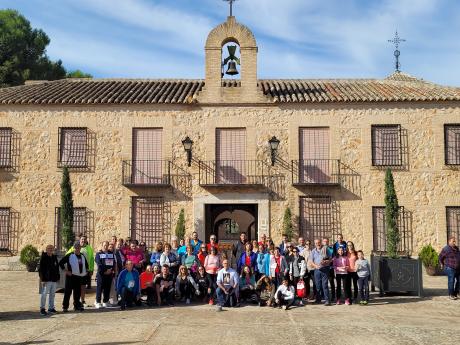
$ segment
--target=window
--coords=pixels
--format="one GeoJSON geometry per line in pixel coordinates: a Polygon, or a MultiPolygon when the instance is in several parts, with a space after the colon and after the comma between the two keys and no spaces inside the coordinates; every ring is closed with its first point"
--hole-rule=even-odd
{"type": "Polygon", "coordinates": [[[460,124],[455,124],[451,125],[445,125],[445,165],[460,165],[460,124]]]}
{"type": "Polygon", "coordinates": [[[156,242],[164,240],[164,231],[165,227],[164,212],[164,198],[146,197],[132,197],[131,222],[131,238],[139,241],[140,242],[144,241],[149,247],[153,246],[156,242]]]}
{"type": "MultiPolygon", "coordinates": [[[[73,232],[76,238],[80,234],[86,235],[91,240],[90,231],[90,213],[88,209],[84,207],[76,207],[72,210],[74,211],[73,220],[73,232]]],[[[56,206],[55,211],[55,245],[58,250],[61,250],[63,246],[61,232],[62,227],[61,212],[61,208],[56,206]]]]}
{"type": "Polygon", "coordinates": [[[11,245],[11,227],[10,208],[0,208],[0,251],[3,252],[7,252],[11,250],[10,243],[11,245]]]}
{"type": "Polygon", "coordinates": [[[333,232],[332,209],[332,204],[331,197],[327,196],[306,196],[304,197],[300,197],[300,232],[304,238],[313,242],[316,239],[328,238],[332,239],[333,232]]]}
{"type": "Polygon", "coordinates": [[[11,128],[0,128],[0,168],[8,168],[12,166],[12,137],[13,137],[11,128]]]}
{"type": "MultiPolygon", "coordinates": [[[[373,230],[373,248],[374,252],[386,252],[387,248],[387,235],[385,217],[385,207],[381,206],[372,208],[373,230]]],[[[399,219],[398,224],[400,235],[400,243],[399,252],[406,252],[410,251],[411,238],[410,237],[408,222],[408,215],[403,206],[399,206],[399,219]]]]}
{"type": "Polygon", "coordinates": [[[66,166],[70,168],[86,168],[88,164],[88,143],[87,128],[59,128],[59,158],[58,163],[59,167],[66,166]]]}
{"type": "Polygon", "coordinates": [[[398,125],[373,125],[371,129],[372,143],[372,166],[398,166],[402,165],[402,148],[401,127],[398,125]]]}
{"type": "Polygon", "coordinates": [[[246,160],[246,128],[231,128],[219,129],[216,129],[216,179],[218,184],[242,184],[246,183],[246,176],[248,168],[246,160]]]}
{"type": "Polygon", "coordinates": [[[457,241],[457,246],[460,241],[460,206],[456,207],[446,207],[447,225],[447,236],[448,240],[451,236],[455,237],[457,241]]]}
{"type": "Polygon", "coordinates": [[[133,128],[133,151],[132,174],[132,183],[137,184],[159,184],[163,183],[163,172],[164,170],[162,158],[162,128],[133,128]]]}

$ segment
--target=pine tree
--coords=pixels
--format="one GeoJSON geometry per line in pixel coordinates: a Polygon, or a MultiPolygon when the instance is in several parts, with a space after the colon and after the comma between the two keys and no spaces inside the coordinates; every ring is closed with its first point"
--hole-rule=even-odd
{"type": "Polygon", "coordinates": [[[289,207],[287,207],[284,214],[283,221],[283,235],[285,235],[287,236],[289,241],[291,241],[294,234],[294,230],[292,224],[292,215],[291,211],[289,207]]]}
{"type": "Polygon", "coordinates": [[[184,238],[185,234],[185,220],[184,209],[181,209],[176,226],[175,233],[175,234],[179,240],[184,238]]]}
{"type": "Polygon", "coordinates": [[[400,235],[398,227],[399,211],[399,206],[397,197],[394,185],[394,181],[392,173],[390,169],[387,169],[385,179],[385,222],[387,234],[387,253],[390,258],[398,258],[398,247],[400,240],[400,235]]]}
{"type": "Polygon", "coordinates": [[[64,167],[63,171],[63,175],[61,185],[61,212],[60,216],[61,220],[61,234],[62,242],[64,249],[68,250],[72,246],[75,239],[75,236],[73,232],[73,204],[72,191],[68,167],[64,167]]]}

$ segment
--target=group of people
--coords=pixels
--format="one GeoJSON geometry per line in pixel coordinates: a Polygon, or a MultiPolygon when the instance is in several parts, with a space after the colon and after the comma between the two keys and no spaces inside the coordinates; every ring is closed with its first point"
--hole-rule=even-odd
{"type": "Polygon", "coordinates": [[[309,240],[299,237],[297,245],[289,241],[287,236],[283,235],[282,242],[277,246],[263,234],[260,241],[248,241],[246,233],[241,233],[238,241],[232,245],[231,251],[220,250],[216,235],[211,235],[208,244],[201,241],[196,232],[182,240],[173,237],[170,243],[158,242],[150,253],[145,243],[129,239],[125,241],[114,236],[110,241],[104,241],[95,254],[86,237],[82,235],[59,262],[51,244],[42,255],[39,268],[42,290],[40,308],[40,314],[55,313],[54,295],[61,268],[66,276],[62,310],[67,313],[72,294],[74,311],[83,311],[85,306],[85,290],[91,283],[93,272],[96,272],[96,299],[94,305],[96,309],[119,305],[121,310],[144,302],[149,306],[173,305],[178,302],[188,304],[194,300],[212,305],[216,304],[219,312],[224,307],[237,307],[243,302],[288,309],[294,304],[303,305],[309,300],[328,305],[332,303],[349,305],[358,301],[363,305],[368,304],[369,296],[370,265],[362,251],[356,251],[352,241],[345,242],[342,235],[337,235],[337,241],[330,246],[328,238],[314,240],[313,249],[309,240]],[[47,312],[45,306],[47,293],[49,297],[47,312]]]}

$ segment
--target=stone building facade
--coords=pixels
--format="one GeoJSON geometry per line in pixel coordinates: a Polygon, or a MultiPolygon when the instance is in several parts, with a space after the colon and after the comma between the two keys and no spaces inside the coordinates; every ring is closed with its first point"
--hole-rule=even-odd
{"type": "Polygon", "coordinates": [[[247,231],[253,240],[265,232],[277,242],[281,239],[283,214],[288,206],[292,211],[295,233],[308,238],[331,237],[341,233],[366,252],[385,250],[383,213],[385,169],[392,168],[402,213],[400,226],[404,234],[405,248],[413,255],[426,243],[439,248],[445,244],[448,234],[460,235],[460,88],[442,87],[397,71],[385,79],[309,80],[257,80],[257,43],[250,30],[230,17],[211,32],[206,43],[206,75],[204,80],[66,80],[33,83],[0,90],[0,248],[9,254],[30,243],[41,247],[48,243],[59,245],[59,225],[60,185],[63,164],[70,167],[75,208],[74,231],[88,233],[92,242],[97,243],[114,235],[145,240],[151,245],[158,240],[169,239],[174,230],[180,210],[184,208],[187,232],[197,231],[201,239],[217,232],[222,241],[234,239],[239,231],[247,231]],[[240,80],[222,79],[222,47],[231,42],[240,47],[240,80]],[[280,140],[273,166],[269,141],[273,136],[280,140]],[[187,136],[193,140],[190,165],[182,142],[187,136]]]}

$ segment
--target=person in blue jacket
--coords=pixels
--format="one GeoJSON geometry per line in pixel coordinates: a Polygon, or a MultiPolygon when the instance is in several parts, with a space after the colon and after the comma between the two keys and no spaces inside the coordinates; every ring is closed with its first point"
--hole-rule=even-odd
{"type": "Polygon", "coordinates": [[[258,267],[257,262],[258,254],[253,252],[252,250],[253,248],[251,243],[249,242],[248,241],[245,245],[245,252],[242,253],[237,263],[237,271],[240,275],[244,266],[249,266],[254,273],[258,272],[258,267]]]}
{"type": "Polygon", "coordinates": [[[119,274],[117,282],[117,292],[121,297],[120,306],[120,310],[125,310],[127,306],[132,308],[133,302],[139,306],[141,305],[140,294],[140,283],[139,274],[137,270],[133,269],[133,264],[131,260],[127,260],[126,264],[126,268],[119,274]]]}
{"type": "Polygon", "coordinates": [[[204,242],[200,240],[199,240],[197,232],[193,232],[192,234],[192,238],[190,242],[190,244],[193,248],[193,254],[196,255],[199,253],[201,245],[204,242]]]}
{"type": "Polygon", "coordinates": [[[160,262],[161,256],[163,252],[163,241],[162,243],[161,241],[157,243],[155,247],[155,251],[151,253],[150,262],[153,266],[158,265],[160,265],[160,262]]]}
{"type": "Polygon", "coordinates": [[[96,300],[95,304],[95,308],[98,309],[102,307],[107,307],[109,301],[112,282],[116,269],[116,258],[114,253],[109,251],[109,242],[105,240],[102,244],[102,248],[96,255],[95,261],[98,269],[96,278],[97,278],[96,300]],[[103,303],[101,306],[101,297],[103,293],[103,303]]]}

